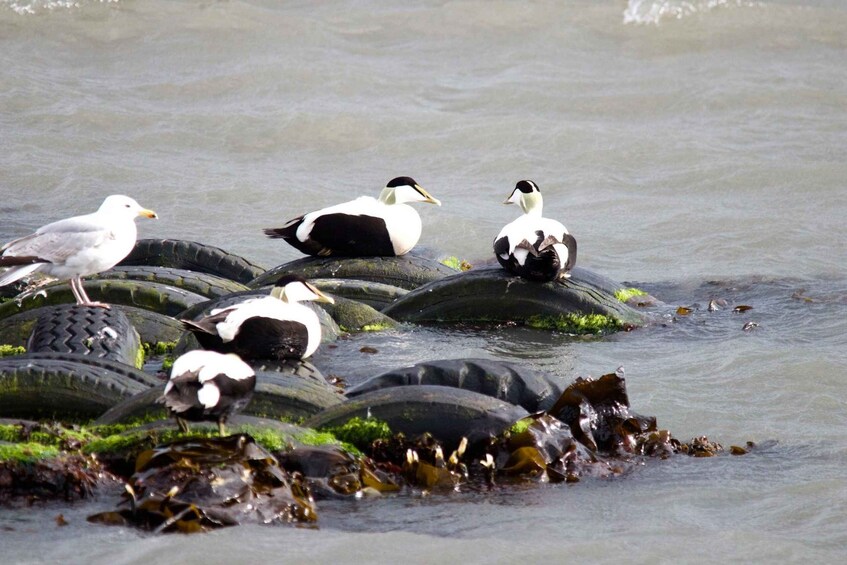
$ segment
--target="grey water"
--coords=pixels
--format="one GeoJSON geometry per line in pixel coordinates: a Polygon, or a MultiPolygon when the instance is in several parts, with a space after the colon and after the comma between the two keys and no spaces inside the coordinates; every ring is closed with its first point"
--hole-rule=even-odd
{"type": "Polygon", "coordinates": [[[320,370],[357,381],[380,371],[432,358],[483,357],[519,362],[568,380],[625,368],[632,407],[682,439],[705,435],[727,447],[753,440],[759,447],[746,456],[651,461],[622,478],[431,496],[320,502],[318,528],[242,526],[199,536],[158,536],[86,523],[85,515],[115,507],[114,492],[77,505],[0,510],[0,563],[292,562],[458,563],[571,562],[760,562],[839,561],[847,557],[847,267],[844,243],[847,238],[847,4],[831,0],[695,0],[327,2],[124,0],[0,0],[0,241],[9,241],[57,218],[93,211],[107,194],[124,193],[160,213],[160,221],[139,221],[140,237],[189,239],[215,245],[271,268],[300,254],[261,232],[305,211],[378,191],[393,176],[411,175],[444,204],[418,206],[425,226],[421,244],[473,261],[490,259],[492,238],[518,211],[500,204],[518,179],[534,179],[545,195],[545,215],[562,220],[579,241],[581,266],[645,288],[665,303],[654,326],[594,340],[515,328],[465,329],[404,327],[387,333],[355,335],[314,356],[320,370]],[[688,318],[674,314],[676,306],[696,306],[688,318]],[[721,299],[721,310],[707,311],[711,299],[721,299]],[[739,315],[731,309],[741,303],[754,308],[739,315]],[[55,525],[61,511],[69,525],[55,525]]]}

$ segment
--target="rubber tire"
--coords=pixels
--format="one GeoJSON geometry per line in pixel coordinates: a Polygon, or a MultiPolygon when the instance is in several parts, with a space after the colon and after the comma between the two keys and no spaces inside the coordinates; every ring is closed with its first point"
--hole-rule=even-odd
{"type": "Polygon", "coordinates": [[[313,279],[309,281],[322,291],[338,297],[363,303],[379,311],[410,291],[394,286],[375,282],[347,279],[324,279],[313,279]]]}
{"type": "MultiPolygon", "coordinates": [[[[170,316],[175,316],[191,306],[204,302],[207,298],[198,294],[160,283],[144,281],[107,279],[109,280],[84,280],[83,285],[86,292],[92,300],[104,302],[113,305],[124,305],[147,309],[170,316]]],[[[72,304],[76,302],[68,282],[46,286],[36,295],[27,297],[19,303],[15,300],[0,304],[0,319],[28,310],[44,306],[63,304],[72,304]]]]}
{"type": "Polygon", "coordinates": [[[87,278],[91,279],[140,280],[159,283],[182,289],[210,298],[217,298],[235,292],[249,290],[246,285],[217,275],[175,268],[154,266],[117,266],[112,269],[87,278]]]}
{"type": "MultiPolygon", "coordinates": [[[[244,410],[243,414],[275,419],[286,419],[297,420],[311,416],[329,407],[341,403],[344,399],[340,393],[327,383],[314,366],[307,362],[289,362],[282,371],[266,370],[256,370],[257,384],[250,403],[244,410]]],[[[164,384],[128,398],[105,412],[97,418],[93,425],[125,424],[135,421],[169,417],[164,406],[156,402],[164,390],[164,384]]]]}
{"type": "Polygon", "coordinates": [[[147,390],[148,386],[122,373],[76,360],[20,356],[0,359],[0,417],[39,420],[49,419],[85,421],[96,417],[125,398],[147,390]]]}
{"type": "Polygon", "coordinates": [[[396,386],[429,385],[447,386],[468,390],[496,398],[502,401],[521,406],[531,413],[548,410],[558,400],[562,393],[562,388],[551,379],[528,370],[517,364],[485,359],[445,359],[419,363],[414,366],[393,370],[371,378],[345,392],[345,396],[353,398],[372,391],[396,386]]]}
{"type": "Polygon", "coordinates": [[[265,271],[263,267],[255,264],[242,257],[230,253],[219,248],[193,241],[164,239],[142,239],[137,241],[135,247],[125,259],[118,264],[122,266],[141,265],[167,267],[211,274],[246,284],[265,271]]]}
{"type": "Polygon", "coordinates": [[[526,322],[532,316],[557,316],[569,314],[602,314],[616,319],[625,326],[634,327],[644,325],[647,321],[646,316],[616,299],[613,292],[621,286],[583,269],[575,268],[570,279],[564,282],[537,283],[512,275],[499,267],[483,267],[449,276],[414,290],[387,307],[383,313],[399,321],[418,323],[526,322]]]}
{"type": "Polygon", "coordinates": [[[43,308],[34,326],[26,346],[29,353],[46,352],[72,353],[115,361],[139,368],[137,362],[144,357],[139,357],[141,346],[139,335],[125,314],[117,308],[105,308],[72,304],[43,308]],[[111,329],[113,333],[106,333],[106,329],[111,329]]]}
{"type": "Polygon", "coordinates": [[[446,453],[456,448],[463,437],[467,437],[470,447],[501,433],[517,421],[529,414],[525,409],[475,392],[449,387],[425,385],[408,386],[387,388],[367,393],[325,410],[306,420],[302,425],[318,429],[341,426],[354,417],[364,418],[373,417],[386,422],[393,432],[401,432],[412,438],[427,432],[444,444],[446,453]]]}
{"type": "Polygon", "coordinates": [[[324,278],[350,279],[381,283],[407,290],[411,290],[428,283],[456,273],[456,271],[436,261],[412,255],[406,255],[398,257],[306,257],[273,268],[246,284],[252,289],[273,284],[284,274],[298,274],[310,280],[324,278]]]}
{"type": "MultiPolygon", "coordinates": [[[[117,305],[112,308],[124,312],[139,334],[142,343],[175,342],[180,339],[184,331],[183,325],[172,317],[148,310],[131,306],[117,305]]],[[[3,319],[0,323],[0,344],[6,344],[14,346],[25,346],[40,314],[41,307],[30,310],[26,310],[3,319]]]]}

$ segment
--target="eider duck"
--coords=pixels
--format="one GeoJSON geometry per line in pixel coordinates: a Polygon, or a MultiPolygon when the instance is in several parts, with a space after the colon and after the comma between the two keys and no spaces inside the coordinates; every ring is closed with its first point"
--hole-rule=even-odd
{"type": "Polygon", "coordinates": [[[424,202],[441,205],[440,201],[432,196],[411,177],[398,177],[391,180],[382,191],[378,199],[366,195],[351,201],[314,211],[293,219],[280,228],[264,229],[265,234],[272,238],[280,238],[307,255],[359,257],[364,256],[399,256],[408,253],[420,238],[422,226],[418,213],[405,203],[424,202]]]}
{"type": "Polygon", "coordinates": [[[187,421],[217,421],[220,435],[225,436],[225,423],[229,416],[245,408],[250,402],[256,383],[256,378],[253,369],[236,355],[203,350],[193,350],[179,357],[173,364],[169,380],[158,402],[164,404],[175,418],[181,430],[187,433],[189,429],[187,421]]]}
{"type": "Polygon", "coordinates": [[[498,261],[507,270],[526,279],[537,281],[548,281],[570,277],[569,272],[576,263],[577,245],[574,238],[560,222],[542,217],[543,200],[538,186],[531,180],[521,180],[516,185],[513,191],[504,204],[519,204],[524,214],[504,227],[494,241],[494,251],[498,261]]]}
{"type": "Polygon", "coordinates": [[[12,241],[0,248],[0,267],[12,267],[0,276],[0,286],[6,286],[36,271],[58,279],[68,279],[77,304],[109,308],[107,304],[91,301],[82,286],[82,278],[111,268],[128,255],[135,245],[137,232],[134,220],[138,217],[157,218],[156,213],[142,207],[132,198],[120,194],[107,197],[96,212],[61,220],[45,225],[32,234],[12,241]]]}
{"type": "Polygon", "coordinates": [[[311,356],[321,342],[321,327],[317,315],[313,310],[298,302],[311,301],[334,303],[333,299],[323,293],[299,275],[285,275],[276,282],[269,296],[250,298],[231,306],[213,309],[209,315],[197,320],[181,320],[185,327],[195,335],[202,347],[225,353],[235,353],[246,359],[269,359],[280,360],[286,358],[302,359],[311,356]]]}

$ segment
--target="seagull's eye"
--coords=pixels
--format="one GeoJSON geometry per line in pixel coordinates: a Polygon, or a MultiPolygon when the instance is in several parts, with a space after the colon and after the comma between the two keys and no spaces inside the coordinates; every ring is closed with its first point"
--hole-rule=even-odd
{"type": "Polygon", "coordinates": [[[128,208],[132,207],[128,204],[125,204],[126,209],[127,208],[128,208]]]}

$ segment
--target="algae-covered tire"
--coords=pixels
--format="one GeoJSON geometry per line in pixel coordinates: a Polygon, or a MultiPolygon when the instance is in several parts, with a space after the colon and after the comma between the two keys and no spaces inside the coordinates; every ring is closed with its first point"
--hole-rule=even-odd
{"type": "MultiPolygon", "coordinates": [[[[250,403],[242,412],[245,414],[277,419],[283,418],[292,420],[305,418],[343,401],[343,396],[326,382],[314,366],[306,362],[292,362],[276,368],[281,370],[256,370],[257,384],[250,403]]],[[[164,406],[156,402],[163,392],[165,385],[161,385],[128,398],[103,413],[93,424],[98,425],[108,425],[160,418],[165,418],[168,414],[164,406]]]]}
{"type": "MultiPolygon", "coordinates": [[[[213,309],[224,308],[251,298],[265,297],[269,295],[270,289],[266,288],[233,293],[217,299],[212,299],[196,304],[177,315],[178,319],[196,320],[209,314],[213,309]]],[[[341,332],[340,328],[327,311],[311,302],[305,302],[304,305],[315,311],[321,324],[322,336],[322,343],[330,342],[335,340],[341,332]]]]}
{"type": "Polygon", "coordinates": [[[308,279],[332,278],[361,280],[385,284],[409,290],[456,273],[456,271],[436,261],[412,255],[405,255],[398,257],[306,257],[273,268],[246,284],[252,288],[274,284],[283,274],[299,274],[308,279]]]}
{"type": "Polygon", "coordinates": [[[460,388],[490,396],[509,403],[521,406],[531,413],[549,409],[561,395],[562,387],[551,379],[533,372],[517,364],[485,359],[446,359],[419,363],[413,366],[390,371],[374,377],[346,391],[345,395],[350,398],[388,387],[418,385],[434,385],[460,388]]]}
{"type": "MultiPolygon", "coordinates": [[[[173,342],[179,340],[184,331],[184,327],[179,321],[172,317],[145,309],[121,305],[117,305],[112,308],[124,312],[138,333],[142,343],[173,342]]],[[[41,308],[35,308],[31,310],[25,310],[3,319],[0,323],[0,344],[5,344],[24,347],[41,312],[41,308]]]]}
{"type": "MultiPolygon", "coordinates": [[[[107,279],[109,280],[84,280],[83,285],[87,294],[93,300],[115,305],[127,305],[150,310],[170,316],[175,316],[189,307],[207,300],[204,296],[182,289],[160,283],[145,281],[107,279]]],[[[43,287],[42,292],[17,300],[8,301],[0,305],[0,319],[28,310],[45,306],[76,303],[75,299],[68,283],[60,283],[43,287]]]]}
{"type": "Polygon", "coordinates": [[[343,401],[344,397],[333,387],[327,383],[322,384],[314,379],[301,377],[290,373],[271,371],[260,371],[256,373],[257,383],[251,402],[243,412],[245,414],[277,419],[298,420],[309,417],[343,401]]]}
{"type": "Polygon", "coordinates": [[[142,239],[137,242],[133,250],[119,265],[144,265],[174,268],[212,274],[245,284],[261,274],[265,269],[239,256],[215,247],[192,241],[164,239],[142,239]]]}
{"type": "Polygon", "coordinates": [[[16,358],[19,359],[29,359],[46,360],[69,361],[118,374],[147,388],[150,388],[162,384],[163,379],[126,364],[107,359],[72,353],[50,352],[30,352],[16,358]]]}
{"type": "Polygon", "coordinates": [[[142,343],[155,344],[159,342],[169,343],[178,341],[184,332],[184,327],[176,318],[150,310],[128,306],[115,306],[125,313],[139,334],[142,343]]]}
{"type": "Polygon", "coordinates": [[[313,279],[309,281],[322,291],[331,294],[335,297],[339,297],[363,303],[379,311],[410,291],[393,285],[352,279],[322,279],[313,279]]]}
{"type": "Polygon", "coordinates": [[[355,331],[371,329],[385,329],[395,327],[397,322],[367,304],[357,301],[339,297],[335,297],[335,304],[322,303],[318,308],[323,310],[345,331],[355,331]]]}
{"type": "Polygon", "coordinates": [[[449,387],[426,385],[413,385],[387,388],[367,393],[327,409],[306,420],[302,425],[319,429],[341,426],[353,417],[366,418],[370,416],[386,422],[393,432],[401,432],[412,437],[428,432],[444,444],[449,451],[457,446],[462,437],[466,437],[471,445],[497,435],[528,414],[524,408],[475,392],[449,387]]]}
{"type": "Polygon", "coordinates": [[[81,421],[96,417],[125,398],[148,389],[147,385],[116,371],[74,360],[21,356],[0,359],[0,417],[13,418],[74,420],[81,421]]]}
{"type": "Polygon", "coordinates": [[[614,291],[622,286],[582,269],[573,269],[571,278],[561,282],[538,283],[515,276],[498,267],[483,267],[450,276],[428,284],[409,293],[388,306],[383,313],[399,321],[422,323],[475,323],[523,322],[543,327],[555,327],[558,321],[564,326],[568,316],[601,315],[609,322],[604,331],[640,326],[647,322],[643,314],[621,302],[614,295],[614,291]]]}
{"type": "Polygon", "coordinates": [[[119,266],[88,278],[96,279],[140,280],[159,283],[182,289],[210,298],[220,297],[235,292],[249,290],[248,286],[224,277],[207,273],[167,267],[151,266],[119,266]]]}
{"type": "Polygon", "coordinates": [[[32,353],[43,352],[73,353],[111,360],[137,367],[143,359],[139,335],[125,314],[117,308],[106,308],[73,304],[42,308],[26,345],[27,351],[32,353]]]}

